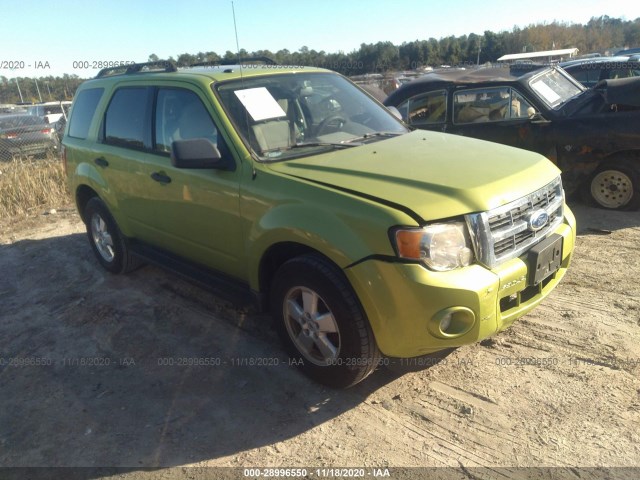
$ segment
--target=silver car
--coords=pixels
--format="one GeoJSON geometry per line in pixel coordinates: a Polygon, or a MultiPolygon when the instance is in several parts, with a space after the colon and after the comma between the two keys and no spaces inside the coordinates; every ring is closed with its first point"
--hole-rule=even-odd
{"type": "Polygon", "coordinates": [[[9,160],[16,156],[46,155],[49,153],[54,153],[58,150],[59,142],[56,134],[54,125],[47,124],[43,118],[33,115],[23,114],[21,115],[0,115],[0,160],[9,160]]]}

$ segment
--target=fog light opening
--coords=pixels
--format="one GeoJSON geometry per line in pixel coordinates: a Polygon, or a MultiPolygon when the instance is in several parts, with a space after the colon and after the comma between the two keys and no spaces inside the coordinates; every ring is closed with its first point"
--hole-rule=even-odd
{"type": "Polygon", "coordinates": [[[435,336],[441,338],[453,338],[461,336],[469,332],[475,324],[476,317],[474,313],[471,309],[464,307],[451,307],[436,313],[429,323],[429,331],[435,336]]]}
{"type": "Polygon", "coordinates": [[[447,333],[451,326],[452,316],[452,312],[448,312],[441,318],[439,327],[441,332],[447,333]]]}

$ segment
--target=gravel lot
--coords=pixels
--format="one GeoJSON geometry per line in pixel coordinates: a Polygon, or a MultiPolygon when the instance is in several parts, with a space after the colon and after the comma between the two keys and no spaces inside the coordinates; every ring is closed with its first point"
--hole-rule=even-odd
{"type": "MultiPolygon", "coordinates": [[[[209,467],[307,467],[320,477],[314,468],[365,467],[368,478],[376,473],[373,468],[390,468],[390,478],[422,478],[423,470],[397,470],[401,467],[452,467],[431,471],[449,478],[509,478],[534,471],[537,478],[640,478],[640,212],[611,212],[573,205],[580,227],[572,269],[549,299],[507,331],[489,341],[459,349],[438,362],[407,366],[397,364],[377,370],[367,381],[347,391],[331,391],[309,381],[288,364],[266,315],[254,314],[156,267],[145,267],[125,277],[105,273],[94,258],[78,216],[71,207],[6,226],[0,232],[0,420],[0,465],[7,467],[118,467],[117,478],[217,478],[209,467]],[[545,472],[520,468],[541,466],[558,468],[545,472]]],[[[87,470],[91,479],[108,475],[87,470]]],[[[228,471],[243,476],[243,470],[228,471]]]]}

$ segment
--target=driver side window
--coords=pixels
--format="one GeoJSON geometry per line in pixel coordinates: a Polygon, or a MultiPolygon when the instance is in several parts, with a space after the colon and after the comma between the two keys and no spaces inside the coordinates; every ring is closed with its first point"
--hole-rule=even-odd
{"type": "Polygon", "coordinates": [[[458,124],[495,122],[525,118],[530,118],[535,112],[533,106],[518,92],[509,87],[490,87],[458,91],[454,95],[454,123],[458,124]]]}
{"type": "Polygon", "coordinates": [[[164,153],[170,153],[172,141],[199,138],[204,138],[210,140],[214,146],[218,146],[218,135],[217,128],[199,97],[194,93],[188,90],[172,88],[162,88],[158,90],[156,105],[155,128],[155,150],[164,153]]]}

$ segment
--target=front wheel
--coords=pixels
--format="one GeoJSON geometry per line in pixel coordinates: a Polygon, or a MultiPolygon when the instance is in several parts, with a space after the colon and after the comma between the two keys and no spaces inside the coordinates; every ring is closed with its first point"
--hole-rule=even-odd
{"type": "Polygon", "coordinates": [[[83,215],[87,230],[88,237],[92,248],[100,264],[107,270],[113,273],[125,273],[133,270],[140,265],[140,261],[132,255],[125,238],[120,231],[115,221],[104,203],[101,199],[94,197],[87,202],[83,215]]]}
{"type": "Polygon", "coordinates": [[[368,322],[357,298],[340,270],[322,257],[314,255],[305,255],[288,261],[277,272],[272,290],[271,303],[279,334],[293,361],[307,376],[320,383],[335,388],[346,388],[363,380],[378,366],[380,354],[368,322]]]}
{"type": "Polygon", "coordinates": [[[591,177],[588,183],[588,192],[591,200],[601,207],[606,209],[617,210],[637,210],[640,205],[640,188],[638,184],[638,171],[628,162],[622,161],[618,161],[601,166],[591,177]]]}

